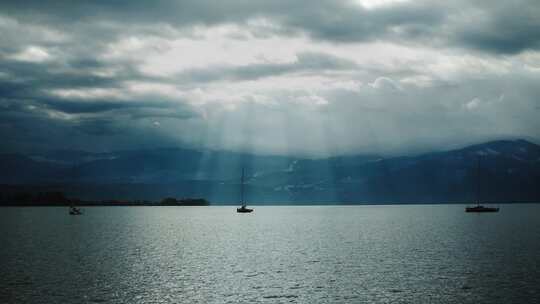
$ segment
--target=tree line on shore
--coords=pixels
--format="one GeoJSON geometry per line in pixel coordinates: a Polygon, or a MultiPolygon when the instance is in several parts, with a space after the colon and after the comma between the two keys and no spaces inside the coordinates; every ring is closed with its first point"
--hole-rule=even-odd
{"type": "Polygon", "coordinates": [[[21,191],[23,192],[4,193],[0,193],[0,206],[68,206],[72,205],[83,206],[206,206],[211,204],[205,198],[182,198],[178,199],[173,197],[167,197],[157,202],[146,200],[108,200],[92,201],[82,200],[78,198],[68,198],[63,192],[57,191],[31,192],[29,191],[21,191]]]}

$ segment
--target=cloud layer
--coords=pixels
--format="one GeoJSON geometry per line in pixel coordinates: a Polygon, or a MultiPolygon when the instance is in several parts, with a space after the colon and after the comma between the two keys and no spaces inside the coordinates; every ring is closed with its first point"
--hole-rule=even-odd
{"type": "Polygon", "coordinates": [[[357,153],[398,154],[448,148],[501,137],[523,137],[540,142],[539,104],[540,56],[540,6],[537,1],[455,1],[450,4],[437,1],[380,0],[320,1],[229,1],[220,3],[200,1],[158,1],[151,4],[145,1],[94,1],[85,5],[69,1],[3,1],[0,5],[0,127],[4,152],[67,148],[103,151],[115,149],[179,145],[272,154],[301,154],[314,156],[357,153]]]}

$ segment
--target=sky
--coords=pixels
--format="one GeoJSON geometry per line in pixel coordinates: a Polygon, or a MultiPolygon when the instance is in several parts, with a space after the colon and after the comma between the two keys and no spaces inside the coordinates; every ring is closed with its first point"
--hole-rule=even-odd
{"type": "Polygon", "coordinates": [[[310,1],[206,0],[169,1],[48,1],[0,1],[0,152],[28,152],[61,149],[100,151],[162,147],[191,147],[265,154],[323,156],[372,153],[394,155],[455,148],[494,139],[521,138],[540,143],[540,2],[536,0],[497,1],[329,0],[310,1]]]}

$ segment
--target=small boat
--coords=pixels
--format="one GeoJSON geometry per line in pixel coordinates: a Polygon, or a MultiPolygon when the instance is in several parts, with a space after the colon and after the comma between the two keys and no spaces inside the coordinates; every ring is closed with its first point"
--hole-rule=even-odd
{"type": "Polygon", "coordinates": [[[69,209],[69,214],[72,215],[82,215],[82,210],[73,206],[70,206],[69,209]]]}
{"type": "Polygon", "coordinates": [[[466,207],[466,212],[498,212],[500,208],[496,207],[488,207],[480,205],[476,205],[478,206],[470,207],[466,207]]]}
{"type": "Polygon", "coordinates": [[[253,209],[247,208],[245,207],[247,206],[242,206],[239,208],[237,208],[237,212],[240,213],[249,213],[253,211],[253,209]]]}
{"type": "Polygon", "coordinates": [[[242,169],[241,184],[241,207],[237,208],[237,213],[250,213],[254,210],[246,207],[246,203],[244,199],[244,169],[242,169]]]}
{"type": "Polygon", "coordinates": [[[498,212],[500,208],[496,207],[490,207],[484,206],[480,204],[480,157],[478,157],[477,162],[477,175],[476,190],[476,194],[477,198],[476,199],[477,203],[476,206],[468,206],[465,208],[465,212],[475,212],[479,213],[484,212],[498,212]]]}

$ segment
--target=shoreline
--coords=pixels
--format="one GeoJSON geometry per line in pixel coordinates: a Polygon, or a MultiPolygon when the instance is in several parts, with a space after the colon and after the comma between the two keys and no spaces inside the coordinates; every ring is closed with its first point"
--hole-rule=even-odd
{"type": "MultiPolygon", "coordinates": [[[[62,203],[58,204],[44,203],[43,204],[37,203],[20,204],[14,203],[0,204],[0,208],[3,207],[67,207],[71,206],[84,207],[210,207],[230,207],[239,205],[234,203],[216,204],[193,203],[179,204],[142,203],[125,202],[119,203],[107,203],[97,202],[95,203],[82,203],[66,204],[62,203]]],[[[340,206],[400,206],[431,205],[435,206],[440,205],[473,205],[476,203],[468,202],[455,202],[433,203],[420,203],[340,203],[335,204],[329,203],[311,203],[307,204],[299,203],[286,203],[264,204],[250,204],[251,206],[262,207],[272,207],[270,206],[285,207],[289,206],[294,207],[315,207],[319,206],[323,207],[340,206]]],[[[517,201],[513,202],[486,202],[482,205],[503,205],[526,204],[540,204],[540,202],[526,201],[517,201]]]]}

